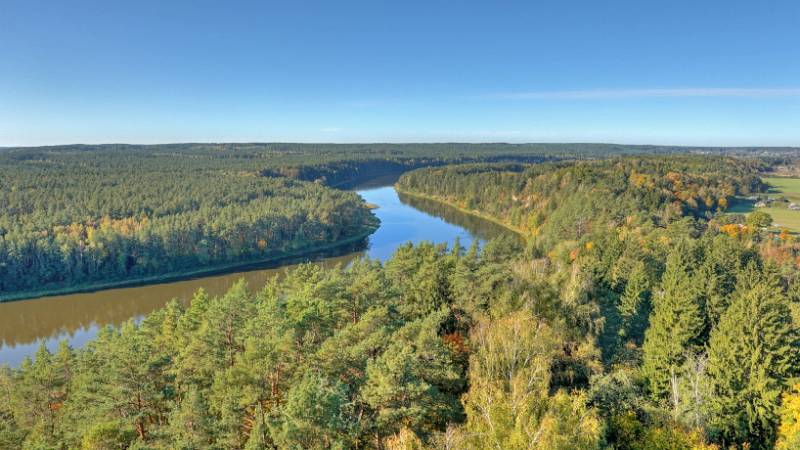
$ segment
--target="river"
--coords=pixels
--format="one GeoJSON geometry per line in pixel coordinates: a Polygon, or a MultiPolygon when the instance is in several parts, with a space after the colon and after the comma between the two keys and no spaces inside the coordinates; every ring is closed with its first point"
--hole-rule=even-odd
{"type": "Polygon", "coordinates": [[[270,277],[278,276],[298,263],[311,261],[327,266],[348,263],[356,258],[367,256],[374,259],[387,260],[398,246],[410,241],[416,243],[425,241],[453,243],[457,238],[465,248],[475,239],[482,241],[511,232],[496,224],[463,213],[455,209],[432,201],[399,195],[391,185],[360,187],[357,191],[367,202],[379,206],[374,212],[381,221],[380,227],[363,243],[331,253],[307,256],[300,260],[221,275],[214,275],[167,283],[40,298],[0,304],[0,365],[17,366],[27,356],[33,355],[42,341],[52,352],[64,338],[75,348],[79,348],[95,336],[99,329],[108,325],[117,326],[131,319],[137,320],[174,298],[186,303],[198,288],[202,287],[213,296],[223,294],[234,281],[245,277],[251,289],[259,289],[270,277]]]}

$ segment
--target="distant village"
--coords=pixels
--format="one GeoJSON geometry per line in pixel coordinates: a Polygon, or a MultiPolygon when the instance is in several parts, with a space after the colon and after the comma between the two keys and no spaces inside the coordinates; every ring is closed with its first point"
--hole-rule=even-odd
{"type": "MultiPolygon", "coordinates": [[[[753,207],[760,208],[771,206],[775,203],[785,203],[789,201],[784,197],[775,198],[754,196],[750,196],[745,199],[756,202],[753,207]]],[[[800,204],[789,202],[788,209],[793,210],[800,210],[800,204]]]]}

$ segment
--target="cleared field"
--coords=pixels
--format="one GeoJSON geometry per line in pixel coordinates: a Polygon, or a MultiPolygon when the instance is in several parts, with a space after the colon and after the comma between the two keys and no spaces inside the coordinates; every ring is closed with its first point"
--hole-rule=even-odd
{"type": "Polygon", "coordinates": [[[782,196],[787,198],[793,202],[800,203],[800,178],[763,178],[764,181],[768,183],[771,187],[768,191],[771,197],[776,196],[782,196]]]}
{"type": "MultiPolygon", "coordinates": [[[[794,232],[800,232],[800,211],[790,210],[788,207],[789,201],[800,204],[800,178],[780,178],[773,177],[762,179],[770,185],[768,193],[768,197],[777,199],[785,197],[788,202],[776,202],[771,206],[758,209],[771,215],[774,222],[775,228],[779,228],[784,227],[794,232]]],[[[755,210],[755,201],[744,199],[737,199],[726,212],[730,213],[747,214],[755,210]]]]}

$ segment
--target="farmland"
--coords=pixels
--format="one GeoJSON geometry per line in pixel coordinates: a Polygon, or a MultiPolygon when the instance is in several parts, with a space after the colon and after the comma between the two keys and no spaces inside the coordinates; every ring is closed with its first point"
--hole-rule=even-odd
{"type": "MultiPolygon", "coordinates": [[[[758,209],[772,215],[775,228],[786,228],[793,232],[800,232],[800,211],[792,210],[788,208],[790,203],[795,203],[800,204],[800,178],[767,177],[762,179],[770,185],[767,196],[771,201],[768,206],[759,208],[758,209]]],[[[732,205],[728,211],[730,213],[748,214],[756,209],[755,205],[758,201],[740,198],[732,205]]]]}

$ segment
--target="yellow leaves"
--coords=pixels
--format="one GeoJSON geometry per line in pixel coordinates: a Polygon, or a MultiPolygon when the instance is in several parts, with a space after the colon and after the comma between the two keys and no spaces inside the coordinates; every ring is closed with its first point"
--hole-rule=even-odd
{"type": "Polygon", "coordinates": [[[425,446],[419,437],[411,430],[405,427],[394,435],[386,439],[385,446],[386,450],[424,450],[425,446]]]}
{"type": "Polygon", "coordinates": [[[727,198],[723,197],[720,197],[718,201],[718,207],[723,210],[728,208],[728,202],[727,198]]]}
{"type": "Polygon", "coordinates": [[[666,179],[674,183],[679,183],[681,180],[681,175],[678,173],[673,171],[669,171],[665,176],[666,179]]]}
{"type": "Polygon", "coordinates": [[[781,420],[778,429],[778,439],[775,446],[775,450],[787,450],[800,448],[800,383],[797,383],[788,391],[783,394],[780,415],[781,420]]]}
{"type": "Polygon", "coordinates": [[[554,356],[561,352],[559,336],[547,325],[528,311],[522,310],[499,319],[482,321],[474,328],[471,341],[475,347],[471,358],[469,371],[470,389],[464,400],[467,417],[463,435],[473,442],[462,448],[501,448],[510,450],[535,448],[584,449],[597,448],[603,424],[586,404],[586,398],[581,395],[571,395],[561,390],[551,395],[549,391],[550,369],[554,356]]]}
{"type": "Polygon", "coordinates": [[[267,242],[266,240],[262,238],[263,239],[258,239],[257,244],[257,246],[260,251],[264,251],[265,250],[267,246],[267,242]]]}
{"type": "Polygon", "coordinates": [[[641,187],[643,186],[652,184],[648,176],[644,174],[632,173],[629,179],[630,183],[637,187],[641,187]]]}
{"type": "Polygon", "coordinates": [[[90,227],[86,229],[86,238],[88,246],[93,247],[96,243],[95,237],[96,235],[96,229],[92,227],[90,227]]]}

